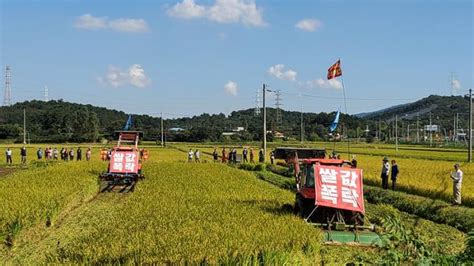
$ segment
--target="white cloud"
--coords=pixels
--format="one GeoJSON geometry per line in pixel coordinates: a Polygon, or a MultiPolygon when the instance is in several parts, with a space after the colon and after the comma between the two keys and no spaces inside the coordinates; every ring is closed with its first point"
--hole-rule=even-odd
{"type": "Polygon", "coordinates": [[[149,30],[148,25],[143,19],[127,19],[119,18],[121,19],[113,20],[109,21],[109,27],[114,30],[124,32],[146,32],[149,30]]]}
{"type": "Polygon", "coordinates": [[[182,3],[178,3],[171,8],[167,10],[167,12],[168,16],[173,17],[187,19],[205,17],[206,7],[195,4],[194,0],[183,0],[183,2],[182,3]]]}
{"type": "Polygon", "coordinates": [[[75,27],[83,29],[90,30],[109,29],[121,32],[147,32],[149,29],[148,25],[145,20],[141,19],[136,19],[122,18],[111,20],[105,17],[95,17],[90,14],[86,14],[77,18],[75,22],[75,27]]]}
{"type": "Polygon", "coordinates": [[[224,88],[227,93],[233,96],[236,96],[238,91],[238,87],[236,82],[232,81],[229,80],[225,85],[224,88]]]}
{"type": "Polygon", "coordinates": [[[90,14],[84,14],[76,19],[75,23],[75,27],[78,28],[84,29],[93,30],[103,29],[107,27],[107,19],[105,18],[94,17],[90,14]]]}
{"type": "Polygon", "coordinates": [[[321,28],[322,27],[322,23],[319,20],[315,19],[303,19],[296,23],[295,26],[297,28],[304,31],[313,32],[321,28]]]}
{"type": "Polygon", "coordinates": [[[264,26],[268,23],[264,21],[261,9],[257,7],[254,0],[216,0],[213,5],[208,6],[196,4],[194,0],[184,0],[180,3],[178,3],[169,9],[167,11],[168,16],[173,17],[186,19],[203,18],[219,23],[241,23],[250,26],[264,26]]]}
{"type": "Polygon", "coordinates": [[[270,75],[282,80],[292,81],[296,81],[297,72],[291,69],[285,71],[285,66],[282,64],[278,64],[273,66],[272,66],[268,69],[267,73],[270,75]]]}
{"type": "Polygon", "coordinates": [[[309,81],[306,82],[306,86],[310,88],[314,88],[319,87],[319,88],[328,89],[341,90],[342,88],[342,83],[338,80],[337,79],[325,80],[321,78],[315,80],[309,81]]]}
{"type": "Polygon", "coordinates": [[[109,66],[108,70],[105,77],[99,77],[98,80],[100,83],[109,85],[113,87],[119,87],[129,85],[131,85],[138,88],[142,88],[147,86],[151,83],[151,79],[146,76],[144,70],[142,66],[138,64],[132,64],[128,69],[123,71],[119,68],[115,66],[109,66]]]}

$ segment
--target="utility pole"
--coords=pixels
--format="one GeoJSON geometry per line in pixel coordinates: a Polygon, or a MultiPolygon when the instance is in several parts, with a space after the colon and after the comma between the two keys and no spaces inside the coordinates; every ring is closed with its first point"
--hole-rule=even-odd
{"type": "Polygon", "coordinates": [[[468,162],[471,163],[472,161],[472,89],[469,89],[469,101],[470,99],[469,106],[469,140],[468,157],[468,162]]]}
{"type": "Polygon", "coordinates": [[[456,144],[457,133],[456,130],[456,115],[454,115],[453,121],[454,119],[453,130],[453,137],[454,147],[456,144]]]}
{"type": "Polygon", "coordinates": [[[26,144],[26,111],[27,110],[23,109],[24,120],[23,127],[24,131],[23,129],[23,136],[24,136],[23,140],[23,144],[26,144]]]}
{"type": "Polygon", "coordinates": [[[406,138],[407,142],[407,144],[410,140],[410,125],[408,122],[407,131],[407,140],[406,138]]]}
{"type": "Polygon", "coordinates": [[[417,113],[417,131],[416,138],[416,142],[419,143],[419,113],[417,113]]]}
{"type": "Polygon", "coordinates": [[[300,140],[301,138],[301,143],[303,143],[304,137],[303,138],[304,134],[303,117],[303,109],[301,109],[301,128],[300,130],[301,136],[300,140]]]}
{"type": "Polygon", "coordinates": [[[430,123],[430,129],[429,127],[430,135],[430,147],[432,147],[432,123],[431,110],[430,113],[430,117],[429,115],[430,123]]]}
{"type": "Polygon", "coordinates": [[[457,134],[456,136],[456,140],[458,140],[459,130],[458,131],[459,127],[459,113],[456,113],[456,134],[457,134]]]}
{"type": "Polygon", "coordinates": [[[161,121],[160,120],[161,128],[161,147],[164,147],[164,138],[163,123],[163,115],[164,114],[160,113],[161,121]]]}
{"type": "Polygon", "coordinates": [[[262,97],[263,107],[263,148],[264,154],[263,159],[265,163],[266,153],[266,148],[267,144],[266,135],[267,131],[266,126],[266,109],[265,102],[266,86],[267,85],[263,84],[263,93],[262,97]]]}
{"type": "Polygon", "coordinates": [[[396,147],[396,151],[398,151],[398,115],[395,115],[395,137],[396,147]]]}

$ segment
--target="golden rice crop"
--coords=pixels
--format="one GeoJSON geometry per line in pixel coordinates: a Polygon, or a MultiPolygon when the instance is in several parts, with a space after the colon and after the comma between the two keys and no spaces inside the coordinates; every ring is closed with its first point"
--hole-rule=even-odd
{"type": "MultiPolygon", "coordinates": [[[[388,155],[390,160],[395,159],[399,167],[400,173],[397,180],[398,189],[410,193],[448,201],[452,200],[452,182],[450,175],[453,170],[454,162],[450,161],[442,160],[446,153],[414,147],[409,148],[418,150],[413,155],[411,151],[400,151],[397,156],[391,150],[387,154],[387,145],[378,145],[384,148],[379,150],[375,147],[363,146],[360,145],[351,152],[362,152],[370,154],[376,150],[375,154],[381,153],[381,156],[376,156],[357,154],[358,167],[364,170],[364,179],[367,184],[376,185],[381,185],[380,173],[384,156],[388,155]],[[415,157],[428,158],[432,159],[418,159],[415,157]],[[416,158],[409,158],[413,156],[416,158]]],[[[462,188],[463,204],[474,208],[474,177],[474,164],[465,163],[461,163],[461,168],[464,173],[462,188]]],[[[208,153],[213,151],[212,146],[206,146],[202,145],[201,150],[208,153]]],[[[177,145],[180,149],[191,147],[191,145],[177,145]]],[[[222,146],[216,145],[220,157],[222,146]]],[[[242,154],[242,148],[238,148],[238,153],[242,154]]],[[[346,154],[341,154],[344,159],[348,158],[346,154]]],[[[449,151],[458,153],[456,150],[448,149],[449,151]]],[[[338,143],[338,148],[343,144],[338,143]]],[[[253,149],[258,151],[257,146],[253,149]]]]}
{"type": "MultiPolygon", "coordinates": [[[[397,179],[397,183],[400,189],[410,193],[435,198],[440,198],[449,201],[452,199],[452,180],[449,176],[453,170],[453,162],[434,160],[413,159],[390,157],[389,159],[396,159],[400,172],[397,179]]],[[[381,184],[381,180],[380,176],[382,165],[382,157],[375,156],[357,155],[358,167],[364,170],[364,177],[366,183],[375,184],[381,184]]],[[[474,175],[474,165],[466,163],[461,163],[461,168],[464,172],[464,176],[462,186],[463,203],[468,206],[474,207],[474,175]]]]}
{"type": "Polygon", "coordinates": [[[106,162],[100,162],[95,148],[92,162],[62,162],[43,168],[32,168],[16,172],[0,179],[0,226],[8,229],[8,224],[19,217],[24,225],[15,237],[13,248],[1,247],[0,260],[14,264],[69,263],[198,263],[202,262],[235,264],[242,263],[255,264],[257,257],[269,264],[315,264],[324,263],[341,264],[356,260],[375,261],[378,251],[344,247],[321,247],[321,232],[291,214],[290,206],[295,198],[293,193],[273,186],[256,178],[253,174],[220,164],[206,163],[184,163],[187,154],[177,150],[150,147],[150,160],[144,164],[145,179],[139,182],[134,192],[126,194],[110,193],[96,194],[98,187],[96,181],[98,173],[106,169],[106,162]],[[51,227],[46,227],[45,221],[48,214],[52,214],[51,227]]]}
{"type": "Polygon", "coordinates": [[[256,255],[260,252],[287,252],[298,254],[308,245],[318,249],[321,237],[318,230],[306,225],[299,219],[284,211],[279,215],[274,215],[284,204],[292,201],[293,197],[292,193],[273,187],[266,183],[255,179],[251,174],[215,164],[158,163],[147,166],[147,178],[139,184],[134,192],[128,195],[106,194],[87,204],[75,217],[82,217],[77,220],[69,219],[44,243],[50,262],[85,262],[89,263],[116,262],[122,257],[128,262],[150,263],[155,262],[217,262],[223,258],[244,255],[256,255]],[[58,238],[62,242],[52,250],[47,250],[58,238]]]}

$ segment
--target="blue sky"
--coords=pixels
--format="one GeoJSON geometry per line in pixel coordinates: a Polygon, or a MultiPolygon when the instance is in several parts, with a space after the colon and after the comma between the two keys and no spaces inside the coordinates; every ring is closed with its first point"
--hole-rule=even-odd
{"type": "MultiPolygon", "coordinates": [[[[199,0],[139,1],[43,1],[1,0],[1,21],[0,62],[3,72],[6,65],[10,65],[12,70],[12,98],[14,102],[33,99],[43,99],[43,86],[48,86],[49,98],[109,107],[132,113],[141,113],[158,116],[161,111],[168,117],[209,113],[228,113],[234,110],[254,107],[256,92],[265,82],[273,90],[282,90],[283,109],[313,112],[330,112],[344,107],[341,78],[331,82],[326,81],[327,68],[341,58],[348,113],[373,111],[393,105],[413,101],[431,94],[451,95],[453,86],[460,95],[473,86],[473,4],[471,0],[445,1],[409,1],[405,0],[367,1],[199,0]]],[[[268,105],[274,105],[274,96],[270,93],[266,95],[268,105]]]]}

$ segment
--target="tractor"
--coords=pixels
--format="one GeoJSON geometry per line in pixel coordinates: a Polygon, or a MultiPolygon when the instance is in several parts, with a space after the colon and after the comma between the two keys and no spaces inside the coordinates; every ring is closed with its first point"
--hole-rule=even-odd
{"type": "Polygon", "coordinates": [[[295,203],[293,209],[294,213],[312,225],[324,229],[324,243],[329,244],[340,244],[344,243],[356,245],[373,246],[380,243],[380,238],[375,232],[375,226],[370,224],[364,217],[365,211],[364,206],[362,176],[362,170],[353,167],[350,161],[326,158],[326,151],[322,149],[300,148],[276,148],[274,154],[276,159],[284,159],[289,166],[293,167],[296,184],[295,203]]]}
{"type": "Polygon", "coordinates": [[[137,181],[144,178],[142,171],[142,157],[143,152],[140,151],[138,147],[139,140],[143,135],[143,133],[139,131],[117,131],[118,139],[118,144],[112,149],[108,158],[109,162],[107,171],[99,175],[100,189],[101,192],[110,192],[114,191],[123,192],[132,192],[137,181]]]}

